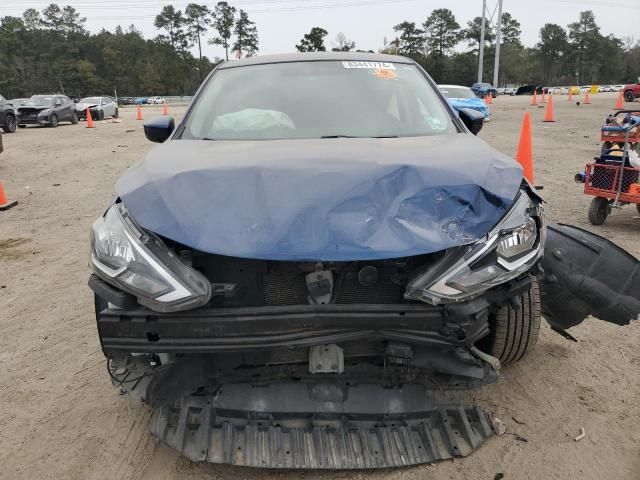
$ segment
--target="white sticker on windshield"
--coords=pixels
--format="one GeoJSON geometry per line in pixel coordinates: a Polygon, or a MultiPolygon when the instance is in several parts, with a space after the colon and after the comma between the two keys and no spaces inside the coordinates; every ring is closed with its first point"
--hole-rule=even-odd
{"type": "Polygon", "coordinates": [[[342,64],[345,69],[374,69],[391,70],[395,70],[394,64],[385,62],[378,62],[356,61],[343,61],[342,64]]]}

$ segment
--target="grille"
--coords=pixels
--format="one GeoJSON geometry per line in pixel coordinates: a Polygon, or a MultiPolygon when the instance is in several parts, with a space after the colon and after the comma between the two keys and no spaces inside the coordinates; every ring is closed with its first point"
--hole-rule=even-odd
{"type": "MultiPolygon", "coordinates": [[[[358,267],[343,269],[340,273],[334,272],[334,285],[333,296],[336,304],[388,304],[403,303],[404,287],[393,282],[391,276],[384,267],[379,267],[379,280],[371,286],[364,286],[360,284],[357,278],[358,267]]],[[[308,303],[308,292],[305,279],[305,273],[276,267],[271,269],[263,278],[265,305],[299,305],[308,303]]]]}

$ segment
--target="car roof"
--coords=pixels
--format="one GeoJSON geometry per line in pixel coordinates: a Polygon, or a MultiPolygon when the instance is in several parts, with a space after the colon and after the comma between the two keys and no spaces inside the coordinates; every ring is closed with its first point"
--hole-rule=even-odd
{"type": "Polygon", "coordinates": [[[301,62],[326,61],[357,61],[380,62],[388,62],[408,64],[414,64],[413,60],[407,58],[402,56],[375,53],[353,52],[312,52],[310,53],[298,53],[280,54],[259,56],[224,62],[217,68],[222,69],[253,65],[280,63],[301,62]]]}

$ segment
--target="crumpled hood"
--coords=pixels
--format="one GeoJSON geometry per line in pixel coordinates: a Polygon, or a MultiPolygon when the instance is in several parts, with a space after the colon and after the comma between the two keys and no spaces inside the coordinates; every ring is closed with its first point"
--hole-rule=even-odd
{"type": "Polygon", "coordinates": [[[183,140],[169,141],[153,150],[119,179],[115,189],[129,211],[141,226],[158,234],[204,252],[254,259],[336,261],[393,258],[429,253],[473,242],[488,232],[513,202],[522,180],[522,169],[514,160],[498,152],[469,133],[438,136],[385,139],[340,139],[257,141],[250,142],[183,140]]]}
{"type": "Polygon", "coordinates": [[[54,108],[50,105],[23,105],[19,107],[18,106],[18,111],[27,110],[32,110],[41,111],[50,109],[54,108]]]}
{"type": "Polygon", "coordinates": [[[79,111],[83,111],[87,109],[88,108],[94,108],[98,106],[98,104],[92,103],[77,103],[76,106],[76,110],[79,111]]]}

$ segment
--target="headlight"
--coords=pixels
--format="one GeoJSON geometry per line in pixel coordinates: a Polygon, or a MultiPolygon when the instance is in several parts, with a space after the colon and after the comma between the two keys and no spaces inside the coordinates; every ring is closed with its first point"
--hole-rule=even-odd
{"type": "Polygon", "coordinates": [[[41,116],[39,115],[45,116],[51,113],[52,111],[52,109],[50,107],[49,109],[45,109],[39,112],[38,115],[41,116]]]}
{"type": "Polygon", "coordinates": [[[525,192],[521,191],[514,204],[501,221],[484,239],[469,246],[449,250],[440,261],[410,282],[405,293],[405,298],[436,304],[469,300],[487,290],[519,276],[533,267],[544,251],[545,231],[541,207],[529,198],[525,192]]]}
{"type": "Polygon", "coordinates": [[[105,281],[137,297],[139,303],[157,311],[168,312],[195,308],[207,304],[211,295],[211,285],[203,275],[182,263],[176,256],[158,237],[139,228],[134,222],[122,204],[112,205],[105,215],[94,223],[91,232],[91,264],[94,272],[105,281]]]}

